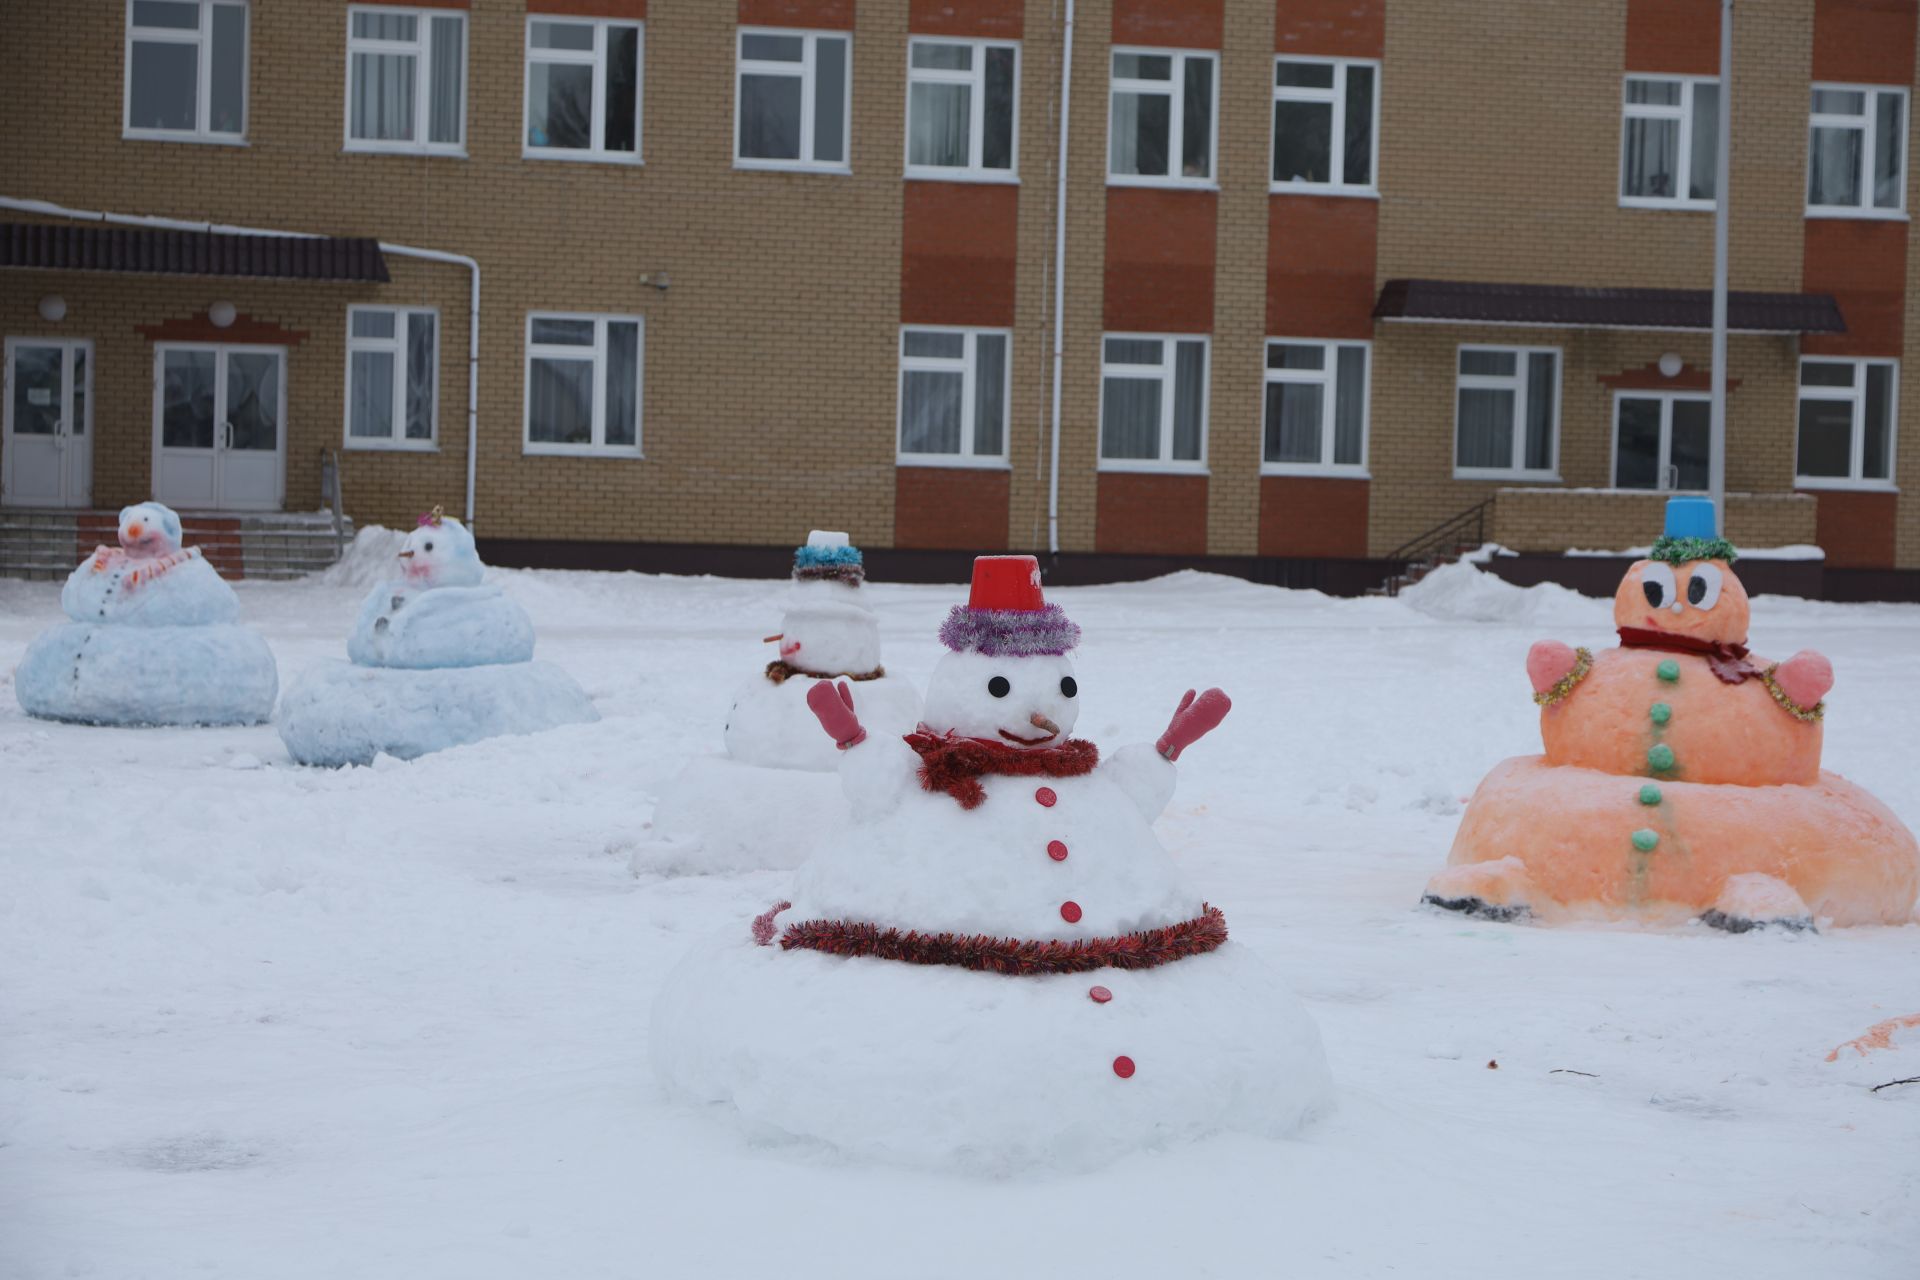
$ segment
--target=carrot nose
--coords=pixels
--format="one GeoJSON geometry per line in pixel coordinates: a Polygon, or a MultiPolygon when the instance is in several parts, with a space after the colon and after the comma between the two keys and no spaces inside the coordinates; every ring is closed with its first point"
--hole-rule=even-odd
{"type": "Polygon", "coordinates": [[[128,525],[128,533],[130,537],[137,539],[143,535],[143,525],[138,522],[134,522],[128,525]]]}
{"type": "Polygon", "coordinates": [[[781,641],[783,638],[783,634],[778,633],[764,638],[762,643],[772,643],[781,641]]]}
{"type": "Polygon", "coordinates": [[[399,558],[412,558],[415,553],[411,550],[399,552],[399,558]]]}
{"type": "Polygon", "coordinates": [[[1030,722],[1033,726],[1041,729],[1051,734],[1058,734],[1060,729],[1057,723],[1039,712],[1035,712],[1030,717],[1030,722]]]}

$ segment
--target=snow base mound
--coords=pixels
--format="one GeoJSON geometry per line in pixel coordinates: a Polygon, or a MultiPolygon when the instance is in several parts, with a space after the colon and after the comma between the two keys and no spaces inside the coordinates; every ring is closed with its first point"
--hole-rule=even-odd
{"type": "Polygon", "coordinates": [[[175,626],[116,626],[74,622],[56,626],[38,636],[30,645],[14,676],[16,696],[24,711],[39,718],[103,725],[242,725],[262,723],[271,718],[278,689],[277,667],[269,646],[260,635],[238,624],[175,626]]]}
{"type": "Polygon", "coordinates": [[[577,683],[559,667],[536,662],[421,671],[365,667],[333,659],[312,668],[287,691],[276,725],[292,759],[301,764],[333,766],[371,763],[378,753],[406,759],[500,735],[533,733],[565,725],[598,721],[599,715],[577,683]]]}
{"type": "MultiPolygon", "coordinates": [[[[661,792],[654,811],[651,838],[635,847],[630,864],[634,874],[694,875],[799,867],[819,842],[839,838],[847,823],[847,806],[837,774],[754,767],[719,755],[695,756],[661,792]]],[[[832,750],[832,743],[814,722],[814,731],[832,750]]]]}
{"type": "MultiPolygon", "coordinates": [[[[737,690],[723,735],[729,756],[736,761],[767,768],[832,773],[838,769],[841,753],[806,703],[807,692],[822,678],[796,674],[777,684],[763,676],[755,676],[737,690]]],[[[885,676],[871,680],[847,682],[857,715],[870,734],[879,737],[900,737],[915,730],[923,708],[919,692],[904,679],[885,676]]]]}
{"type": "Polygon", "coordinates": [[[729,1111],[753,1136],[820,1141],[859,1161],[995,1175],[1027,1170],[1082,1171],[1128,1154],[1226,1131],[1284,1137],[1331,1105],[1331,1085],[1317,1029],[1301,1003],[1258,955],[1233,943],[1153,969],[1020,977],[753,945],[744,921],[733,934],[700,944],[668,978],[652,1013],[650,1043],[654,1070],[672,1095],[729,1111]],[[1102,1003],[1088,994],[1097,985],[1112,995],[1102,1003]],[[1123,1056],[1133,1064],[1128,1077],[1115,1068],[1123,1056]]]}

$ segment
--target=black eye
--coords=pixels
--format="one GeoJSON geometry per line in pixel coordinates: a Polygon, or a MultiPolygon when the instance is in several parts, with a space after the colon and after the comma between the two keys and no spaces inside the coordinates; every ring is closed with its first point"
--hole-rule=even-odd
{"type": "Polygon", "coordinates": [[[1067,698],[1074,698],[1077,694],[1077,683],[1073,676],[1062,677],[1060,688],[1062,695],[1067,698]]]}
{"type": "Polygon", "coordinates": [[[1647,579],[1642,585],[1644,594],[1650,606],[1656,609],[1662,607],[1665,602],[1666,592],[1665,585],[1661,582],[1647,579]]]}
{"type": "Polygon", "coordinates": [[[1688,582],[1687,595],[1689,602],[1697,606],[1705,599],[1707,592],[1707,583],[1704,577],[1696,575],[1688,582]]]}
{"type": "Polygon", "coordinates": [[[1010,682],[1004,676],[994,676],[988,683],[988,691],[994,698],[1004,698],[1011,692],[1010,682]]]}
{"type": "Polygon", "coordinates": [[[433,543],[430,541],[424,543],[424,550],[429,551],[433,550],[433,543]]]}

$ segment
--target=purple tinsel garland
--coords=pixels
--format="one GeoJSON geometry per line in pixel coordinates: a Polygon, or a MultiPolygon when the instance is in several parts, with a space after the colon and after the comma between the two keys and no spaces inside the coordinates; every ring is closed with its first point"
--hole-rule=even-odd
{"type": "Polygon", "coordinates": [[[1047,605],[1039,610],[992,610],[955,606],[941,627],[939,637],[944,646],[955,652],[978,652],[988,657],[1047,655],[1062,655],[1077,646],[1081,629],[1067,617],[1059,605],[1047,605]]]}

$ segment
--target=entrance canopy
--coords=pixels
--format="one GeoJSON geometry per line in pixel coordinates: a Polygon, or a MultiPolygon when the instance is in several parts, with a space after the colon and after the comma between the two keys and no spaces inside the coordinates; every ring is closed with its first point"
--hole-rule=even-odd
{"type": "Polygon", "coordinates": [[[387,283],[391,279],[377,239],[240,234],[127,227],[0,223],[0,268],[103,271],[129,273],[387,283]]]}
{"type": "MultiPolygon", "coordinates": [[[[1373,313],[1375,320],[1600,329],[1711,331],[1713,294],[1708,290],[1508,284],[1396,279],[1385,282],[1373,313]]],[[[1728,330],[1753,334],[1835,334],[1847,332],[1839,306],[1830,294],[1732,292],[1728,293],[1728,330]]]]}

